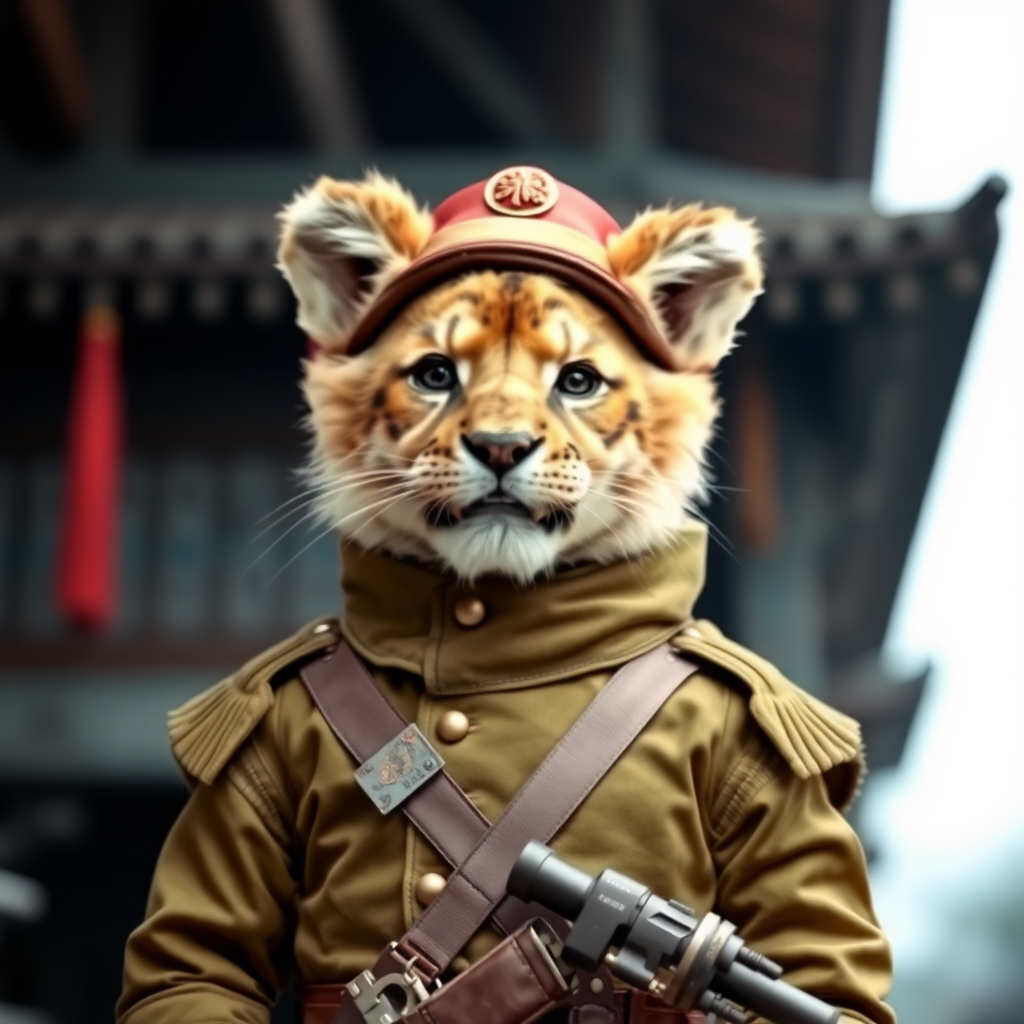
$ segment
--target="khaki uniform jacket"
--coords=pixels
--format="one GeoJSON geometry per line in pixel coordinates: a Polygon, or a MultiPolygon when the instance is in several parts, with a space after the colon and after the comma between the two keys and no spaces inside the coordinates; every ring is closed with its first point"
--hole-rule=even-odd
{"type": "MultiPolygon", "coordinates": [[[[170,716],[172,749],[194,789],[159,858],[145,921],[128,939],[119,1024],[266,1024],[276,995],[290,984],[341,983],[372,964],[383,945],[400,937],[420,912],[414,886],[425,873],[451,870],[399,812],[382,817],[353,779],[354,763],[329,729],[296,674],[299,664],[336,641],[337,629],[373,669],[376,681],[395,707],[437,745],[453,778],[492,822],[619,666],[669,639],[702,667],[668,701],[551,842],[557,854],[592,874],[610,866],[703,913],[713,909],[736,924],[747,942],[785,967],[785,978],[866,1021],[892,1024],[893,1014],[882,1002],[890,982],[890,951],[872,912],[861,845],[841,813],[855,795],[863,763],[857,724],[789,684],[767,664],[690,615],[703,580],[705,535],[695,528],[681,535],[675,548],[616,565],[579,567],[523,590],[496,578],[471,589],[418,567],[346,546],[343,555],[345,620],[313,624],[170,716]],[[463,739],[446,744],[437,737],[438,718],[448,709],[465,713],[471,726],[463,739]],[[474,628],[458,624],[454,606],[468,595],[483,601],[486,617],[474,628]]],[[[485,926],[453,966],[457,971],[495,945],[499,936],[485,926]]]]}

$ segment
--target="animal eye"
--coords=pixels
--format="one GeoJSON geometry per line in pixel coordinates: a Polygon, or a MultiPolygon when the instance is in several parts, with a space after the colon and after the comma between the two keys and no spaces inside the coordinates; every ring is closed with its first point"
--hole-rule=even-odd
{"type": "Polygon", "coordinates": [[[595,394],[604,382],[600,374],[587,363],[573,363],[563,367],[555,383],[555,389],[563,395],[576,398],[589,397],[595,394]]]}
{"type": "Polygon", "coordinates": [[[455,366],[450,359],[441,355],[428,355],[415,364],[410,372],[409,379],[411,385],[419,390],[431,392],[445,392],[454,390],[459,382],[455,366]]]}

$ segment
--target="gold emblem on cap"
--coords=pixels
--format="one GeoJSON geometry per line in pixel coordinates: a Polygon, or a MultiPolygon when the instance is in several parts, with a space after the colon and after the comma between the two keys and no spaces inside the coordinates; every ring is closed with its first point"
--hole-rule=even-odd
{"type": "Polygon", "coordinates": [[[498,214],[527,217],[539,215],[551,209],[558,199],[558,186],[554,178],[543,169],[527,166],[520,166],[506,169],[496,174],[487,182],[484,192],[485,203],[498,214]]]}

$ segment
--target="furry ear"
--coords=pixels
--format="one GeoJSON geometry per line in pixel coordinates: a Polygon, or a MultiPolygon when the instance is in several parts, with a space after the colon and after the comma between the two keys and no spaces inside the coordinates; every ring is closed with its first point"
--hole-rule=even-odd
{"type": "Polygon", "coordinates": [[[734,211],[724,208],[704,209],[697,204],[677,209],[650,210],[639,215],[622,234],[609,239],[608,248],[613,272],[640,300],[675,349],[677,369],[692,371],[710,370],[731,350],[736,326],[762,289],[763,274],[756,248],[761,237],[752,222],[738,219],[734,211]]]}
{"type": "Polygon", "coordinates": [[[362,182],[344,182],[322,177],[310,188],[298,194],[279,216],[283,224],[277,262],[298,300],[298,323],[318,344],[338,352],[361,314],[383,287],[421,252],[432,231],[432,219],[397,182],[372,171],[362,182]]]}

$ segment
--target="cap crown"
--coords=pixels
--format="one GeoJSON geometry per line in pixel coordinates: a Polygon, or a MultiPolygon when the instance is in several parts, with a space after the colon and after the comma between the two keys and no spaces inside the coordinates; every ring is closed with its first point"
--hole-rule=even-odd
{"type": "Polygon", "coordinates": [[[594,200],[577,189],[558,181],[546,172],[537,168],[515,167],[498,172],[489,179],[463,188],[442,202],[434,212],[435,233],[452,225],[471,220],[499,218],[503,216],[534,217],[547,223],[558,224],[579,232],[604,246],[609,236],[621,232],[620,226],[610,214],[594,200]],[[512,187],[517,180],[529,186],[532,176],[537,176],[544,185],[544,201],[537,203],[521,200],[518,205],[514,201],[515,192],[502,196],[502,186],[512,187]]]}

